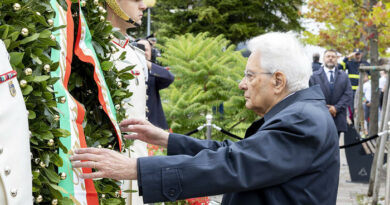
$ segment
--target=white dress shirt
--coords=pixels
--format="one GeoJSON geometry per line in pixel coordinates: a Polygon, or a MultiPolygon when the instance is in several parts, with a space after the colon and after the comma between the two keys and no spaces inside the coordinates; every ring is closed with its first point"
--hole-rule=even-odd
{"type": "Polygon", "coordinates": [[[330,76],[331,72],[329,71],[333,71],[333,78],[335,81],[335,68],[332,68],[330,69],[326,67],[323,67],[324,70],[327,76],[328,81],[330,82],[330,76]]]}

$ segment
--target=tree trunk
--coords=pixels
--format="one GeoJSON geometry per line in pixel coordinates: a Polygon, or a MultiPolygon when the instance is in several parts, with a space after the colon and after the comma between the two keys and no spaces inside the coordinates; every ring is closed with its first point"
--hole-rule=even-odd
{"type": "MultiPolygon", "coordinates": [[[[370,114],[369,112],[370,119],[369,136],[371,136],[378,133],[378,118],[379,96],[379,90],[378,86],[379,76],[379,72],[372,69],[371,74],[371,99],[370,114]]],[[[378,56],[379,58],[378,49],[378,37],[377,26],[373,25],[368,27],[368,31],[370,60],[370,64],[373,66],[378,65],[378,56]]],[[[383,163],[383,159],[378,159],[380,163],[376,168],[375,175],[373,190],[373,196],[372,205],[377,204],[378,200],[378,195],[380,187],[379,175],[380,173],[378,169],[382,166],[379,166],[383,163]]],[[[369,0],[369,11],[372,11],[373,6],[377,3],[377,0],[369,0]]]]}
{"type": "MultiPolygon", "coordinates": [[[[371,74],[371,98],[370,113],[369,115],[370,117],[369,136],[372,136],[378,133],[378,116],[379,98],[380,94],[379,85],[379,71],[373,70],[372,70],[370,74],[371,74]]],[[[378,60],[379,56],[378,51],[378,34],[377,29],[375,25],[373,25],[373,26],[369,28],[370,32],[370,37],[372,36],[373,37],[369,39],[370,47],[370,62],[372,66],[374,66],[378,65],[378,60]]],[[[372,5],[369,6],[372,8],[372,5]]]]}

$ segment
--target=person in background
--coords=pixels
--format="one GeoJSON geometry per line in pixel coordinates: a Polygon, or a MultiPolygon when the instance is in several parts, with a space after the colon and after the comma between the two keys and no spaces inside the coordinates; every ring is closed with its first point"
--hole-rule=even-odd
{"type": "Polygon", "coordinates": [[[152,144],[167,147],[168,156],[143,157],[138,159],[128,158],[110,149],[87,148],[75,150],[70,159],[74,168],[87,167],[96,167],[97,171],[90,174],[82,174],[82,178],[105,178],[138,180],[139,194],[143,196],[144,203],[152,203],[160,201],[170,201],[201,196],[224,194],[222,204],[269,205],[284,204],[336,204],[339,173],[339,152],[337,130],[325,103],[325,99],[319,86],[309,87],[309,80],[312,73],[311,64],[296,37],[288,33],[269,33],[253,38],[249,43],[251,54],[247,63],[243,78],[238,86],[243,91],[246,102],[245,106],[262,118],[254,122],[247,130],[244,139],[237,142],[226,140],[222,142],[210,140],[201,140],[178,134],[169,133],[144,120],[134,119],[124,120],[120,125],[123,132],[133,132],[123,137],[142,140],[152,144]]]}
{"type": "Polygon", "coordinates": [[[380,96],[379,103],[379,107],[382,111],[382,106],[383,102],[384,92],[386,88],[387,78],[387,72],[385,71],[380,71],[379,85],[380,93],[381,91],[380,96]]]}
{"type": "Polygon", "coordinates": [[[32,189],[32,184],[30,142],[30,137],[28,119],[28,114],[20,87],[17,78],[17,73],[12,68],[9,62],[9,56],[4,43],[0,40],[0,121],[0,196],[0,204],[4,205],[29,204],[33,204],[32,189]]]}
{"type": "MultiPolygon", "coordinates": [[[[381,91],[380,95],[379,106],[380,110],[382,110],[383,99],[385,90],[386,89],[387,81],[387,77],[388,75],[386,71],[380,71],[379,86],[380,91],[381,91]]],[[[379,59],[379,66],[381,66],[387,64],[388,64],[388,60],[383,58],[379,59]]]]}
{"type": "Polygon", "coordinates": [[[163,129],[168,129],[168,124],[167,124],[161,101],[159,92],[160,90],[168,87],[174,80],[174,75],[170,72],[168,67],[163,67],[151,62],[152,52],[152,46],[150,42],[146,39],[142,39],[137,41],[138,44],[144,45],[145,50],[145,54],[149,71],[149,75],[148,79],[146,83],[148,87],[147,92],[147,96],[148,96],[146,104],[147,104],[147,117],[150,122],[154,125],[163,129]]]}
{"type": "Polygon", "coordinates": [[[319,62],[320,56],[320,54],[318,53],[316,53],[314,54],[313,55],[312,70],[313,72],[319,70],[322,66],[323,65],[319,62]]]}
{"type": "Polygon", "coordinates": [[[160,57],[161,57],[161,53],[159,49],[156,48],[157,40],[157,39],[153,33],[152,35],[151,35],[145,38],[150,42],[152,48],[151,49],[151,62],[158,64],[157,63],[157,58],[160,57]]]}
{"type": "MultiPolygon", "coordinates": [[[[353,50],[353,52],[343,59],[344,69],[347,73],[350,80],[353,92],[353,99],[355,98],[356,91],[359,85],[359,68],[361,64],[367,66],[371,65],[367,62],[368,61],[363,60],[363,55],[361,50],[357,48],[353,50]]],[[[353,117],[353,113],[355,113],[355,109],[354,100],[352,100],[351,104],[349,106],[353,117]]]]}
{"type": "Polygon", "coordinates": [[[364,78],[363,83],[364,81],[363,88],[363,102],[362,102],[364,113],[365,127],[364,125],[365,130],[364,134],[367,135],[368,135],[369,125],[369,120],[371,100],[371,81],[367,73],[364,73],[364,78]]]}
{"type": "Polygon", "coordinates": [[[347,131],[347,122],[346,109],[353,99],[351,85],[348,77],[342,70],[338,69],[337,56],[337,51],[333,50],[326,50],[324,53],[324,66],[319,70],[313,73],[310,79],[310,86],[320,85],[322,91],[325,96],[326,102],[329,112],[332,116],[335,124],[339,133],[347,131]]]}

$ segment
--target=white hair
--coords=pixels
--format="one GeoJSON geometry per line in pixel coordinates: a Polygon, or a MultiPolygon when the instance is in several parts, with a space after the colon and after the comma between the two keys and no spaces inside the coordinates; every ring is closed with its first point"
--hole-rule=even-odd
{"type": "Polygon", "coordinates": [[[292,33],[272,32],[258,36],[250,40],[248,44],[248,49],[252,52],[259,52],[260,56],[260,64],[261,68],[269,72],[273,73],[277,71],[284,73],[287,79],[287,87],[290,92],[295,92],[309,87],[309,80],[312,73],[311,62],[305,53],[302,45],[292,33]]]}

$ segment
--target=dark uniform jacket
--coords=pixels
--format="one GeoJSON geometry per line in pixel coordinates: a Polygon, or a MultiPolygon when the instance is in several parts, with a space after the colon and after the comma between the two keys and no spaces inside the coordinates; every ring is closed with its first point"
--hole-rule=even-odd
{"type": "Polygon", "coordinates": [[[347,57],[343,59],[343,60],[345,64],[345,69],[348,70],[348,76],[350,80],[353,90],[356,90],[358,86],[359,82],[359,68],[360,64],[364,64],[362,65],[367,66],[371,65],[368,62],[364,61],[360,61],[360,62],[353,60],[350,61],[347,57]]]}
{"type": "Polygon", "coordinates": [[[164,201],[219,194],[225,193],[222,204],[285,205],[319,204],[330,205],[335,204],[338,186],[339,168],[339,158],[338,137],[336,128],[325,104],[325,100],[320,88],[317,86],[299,91],[283,100],[273,107],[261,120],[254,122],[247,131],[246,138],[238,142],[226,141],[220,142],[209,140],[200,140],[177,134],[170,134],[168,142],[168,156],[149,157],[139,158],[137,163],[138,169],[138,181],[140,193],[143,197],[145,203],[164,201]]]}
{"type": "Polygon", "coordinates": [[[174,80],[174,75],[169,71],[163,67],[156,64],[152,63],[152,67],[149,73],[148,79],[146,83],[148,87],[147,92],[147,108],[148,108],[146,116],[151,123],[163,129],[168,129],[168,125],[164,114],[160,97],[159,90],[163,89],[169,86],[174,80]]]}
{"type": "Polygon", "coordinates": [[[336,117],[333,118],[338,131],[341,132],[347,132],[346,109],[352,102],[353,100],[353,94],[350,82],[345,72],[339,69],[336,69],[334,75],[334,89],[331,93],[329,81],[325,72],[323,68],[320,69],[312,74],[309,85],[311,86],[319,84],[325,97],[327,105],[334,105],[337,111],[336,117]]]}

